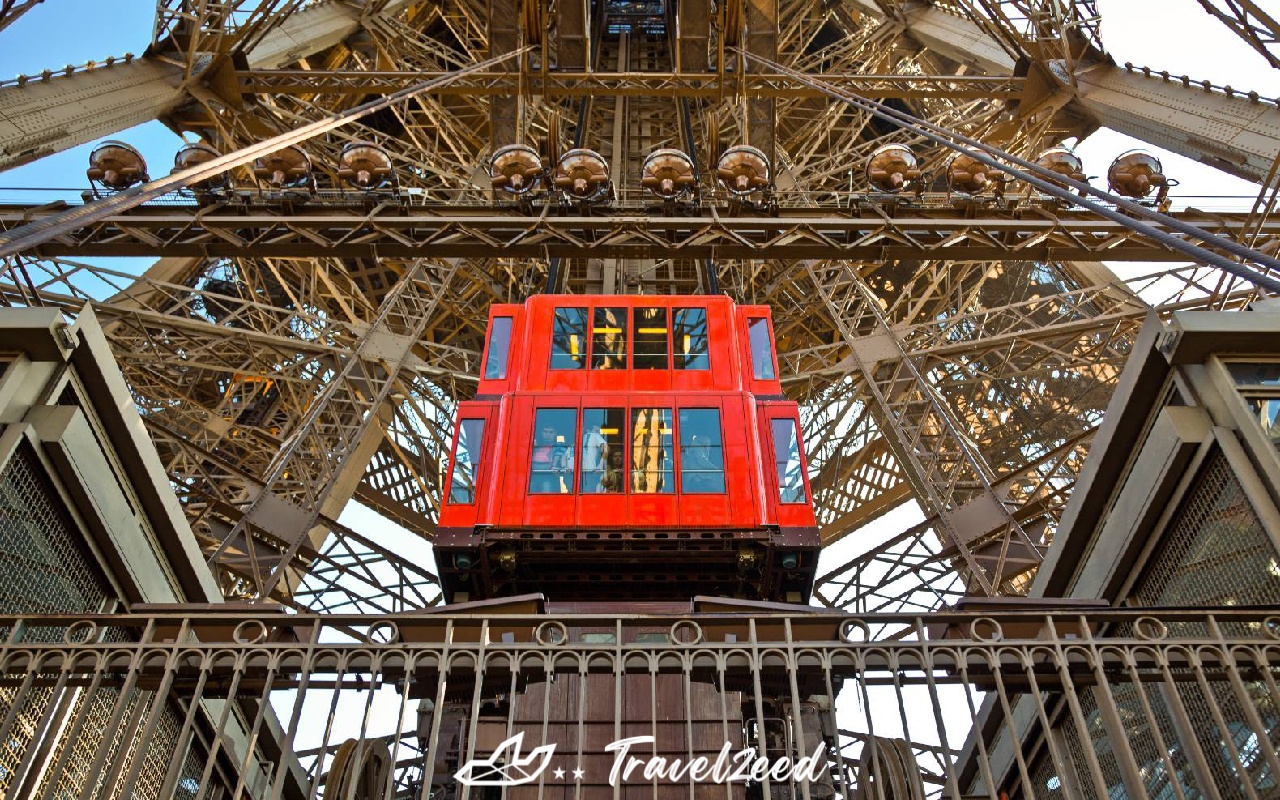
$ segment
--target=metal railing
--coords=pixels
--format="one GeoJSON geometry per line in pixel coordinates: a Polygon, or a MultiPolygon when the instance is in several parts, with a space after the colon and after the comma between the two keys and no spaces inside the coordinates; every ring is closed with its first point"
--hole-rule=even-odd
{"type": "Polygon", "coordinates": [[[733,612],[733,601],[706,601],[695,615],[421,613],[391,617],[301,616],[246,606],[204,613],[0,618],[0,748],[21,755],[0,776],[7,797],[390,797],[511,798],[724,797],[728,798],[1087,797],[1271,797],[1278,791],[1280,616],[1266,609],[1201,612],[1096,609],[851,617],[821,610],[733,612]],[[464,784],[457,773],[518,763],[506,741],[523,732],[523,750],[556,745],[527,783],[502,787],[464,784]],[[768,768],[743,781],[715,781],[762,758],[768,768]],[[807,758],[813,768],[796,779],[772,767],[807,758]]]}

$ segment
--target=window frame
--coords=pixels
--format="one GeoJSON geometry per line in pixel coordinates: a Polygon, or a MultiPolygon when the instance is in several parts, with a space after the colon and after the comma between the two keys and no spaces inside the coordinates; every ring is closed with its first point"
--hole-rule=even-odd
{"type": "Polygon", "coordinates": [[[512,337],[514,330],[514,317],[510,315],[499,315],[491,319],[485,347],[485,360],[483,376],[485,380],[507,380],[510,369],[510,361],[512,337]],[[502,322],[506,322],[505,339],[500,374],[492,375],[490,374],[494,361],[494,346],[495,336],[502,322]]]}
{"type": "MultiPolygon", "coordinates": [[[[646,373],[670,372],[674,371],[673,346],[673,332],[672,328],[673,310],[670,306],[650,305],[632,307],[632,320],[629,330],[631,341],[631,351],[628,363],[631,371],[646,373]],[[665,317],[665,365],[660,367],[640,367],[636,365],[636,360],[639,355],[640,316],[638,312],[646,309],[655,309],[664,313],[665,317]]],[[[653,357],[653,354],[646,354],[646,357],[653,357]]]]}
{"type": "Polygon", "coordinates": [[[459,417],[454,440],[450,452],[449,474],[447,492],[445,496],[446,500],[450,505],[473,506],[477,504],[479,493],[479,475],[486,445],[485,435],[488,425],[488,414],[475,416],[459,417]],[[479,422],[481,426],[479,440],[480,447],[479,451],[471,461],[472,476],[471,493],[471,501],[461,502],[454,499],[455,480],[458,462],[457,452],[462,438],[463,426],[468,422],[479,422]]]}
{"type": "MultiPolygon", "coordinates": [[[[631,456],[628,468],[628,494],[639,496],[657,495],[655,496],[677,495],[677,477],[679,468],[677,438],[678,431],[675,426],[675,416],[678,406],[672,405],[628,405],[628,440],[627,449],[631,456]],[[663,434],[659,427],[659,436],[669,436],[671,440],[671,449],[670,466],[656,472],[665,477],[669,472],[670,484],[657,491],[642,492],[633,489],[635,474],[638,470],[634,467],[635,451],[634,443],[637,419],[636,413],[645,410],[654,410],[669,413],[669,434],[663,434]]],[[[647,474],[653,470],[645,470],[647,474]]]]}
{"type": "Polygon", "coordinates": [[[709,309],[705,306],[682,306],[670,308],[670,328],[671,370],[676,373],[693,372],[710,372],[712,367],[711,360],[711,338],[709,309]],[[702,316],[702,328],[704,333],[706,348],[704,352],[700,354],[705,360],[705,367],[685,367],[677,365],[676,335],[677,325],[676,319],[678,315],[698,311],[702,316]]]}
{"type": "MultiPolygon", "coordinates": [[[[802,442],[802,429],[797,418],[789,415],[766,416],[769,423],[770,455],[778,505],[806,505],[811,503],[811,492],[808,483],[808,467],[802,442]],[[776,427],[779,422],[791,426],[791,430],[799,472],[800,499],[787,500],[784,491],[786,484],[777,458],[778,446],[776,427]]],[[[790,456],[787,461],[781,464],[790,464],[790,456]]]]}
{"type": "Polygon", "coordinates": [[[725,453],[725,440],[722,408],[718,406],[680,406],[675,409],[674,418],[675,428],[677,476],[678,482],[677,493],[682,495],[705,496],[723,496],[728,494],[729,486],[725,453]],[[689,412],[712,412],[715,416],[718,442],[715,446],[720,452],[720,466],[718,470],[695,470],[693,474],[698,475],[715,474],[719,476],[721,488],[716,491],[688,491],[685,486],[686,465],[683,452],[686,446],[693,447],[684,443],[685,425],[680,416],[689,412]]]}
{"type": "Polygon", "coordinates": [[[548,365],[548,370],[555,372],[569,372],[588,371],[590,362],[591,317],[592,307],[588,306],[557,306],[552,309],[552,326],[548,365]],[[581,311],[583,315],[581,333],[583,340],[579,355],[580,361],[576,367],[556,366],[557,356],[562,356],[572,359],[573,355],[569,352],[558,353],[556,349],[556,333],[561,311],[581,311]]]}
{"type": "Polygon", "coordinates": [[[748,314],[746,318],[747,350],[750,363],[752,379],[758,381],[778,381],[778,372],[774,336],[770,317],[766,315],[754,316],[748,314]],[[756,355],[756,344],[754,331],[757,327],[752,323],[760,323],[765,337],[764,342],[768,356],[767,368],[767,374],[757,368],[756,355]]]}
{"type": "MultiPolygon", "coordinates": [[[[625,404],[605,406],[607,405],[584,406],[580,409],[578,439],[577,494],[585,496],[622,496],[628,494],[629,478],[628,458],[629,446],[627,435],[628,415],[629,407],[625,404]],[[609,412],[616,411],[621,414],[622,423],[617,434],[620,441],[623,460],[622,469],[622,485],[620,491],[585,491],[583,484],[587,474],[585,456],[582,452],[587,434],[586,421],[588,412],[609,412]]],[[[604,470],[600,471],[607,474],[608,468],[606,463],[604,470]]],[[[591,471],[592,475],[599,471],[591,471]]]]}
{"type": "Polygon", "coordinates": [[[1280,371],[1280,359],[1261,357],[1241,357],[1221,359],[1224,371],[1236,396],[1242,401],[1245,411],[1253,425],[1272,446],[1275,451],[1280,455],[1280,416],[1270,429],[1264,425],[1261,417],[1262,409],[1253,407],[1255,403],[1264,404],[1268,402],[1280,403],[1280,380],[1273,384],[1264,382],[1248,382],[1241,379],[1232,368],[1237,365],[1245,365],[1259,367],[1273,366],[1280,371]]]}
{"type": "Polygon", "coordinates": [[[587,370],[594,371],[622,372],[630,369],[633,345],[630,335],[630,322],[633,310],[630,306],[593,305],[588,308],[588,326],[587,339],[589,343],[589,352],[587,358],[587,370]],[[620,324],[623,351],[622,356],[622,364],[619,368],[609,369],[596,366],[596,315],[598,311],[621,311],[623,318],[620,324]]]}
{"type": "MultiPolygon", "coordinates": [[[[527,480],[525,487],[527,495],[554,496],[575,496],[581,493],[576,491],[579,471],[579,467],[575,452],[580,424],[580,409],[576,407],[556,406],[534,407],[532,432],[528,462],[527,480]],[[543,425],[539,423],[539,416],[544,412],[560,412],[572,415],[573,429],[569,436],[567,451],[572,462],[569,472],[568,491],[542,491],[534,489],[535,473],[557,474],[557,469],[535,470],[534,465],[538,447],[537,437],[543,425]]],[[[559,443],[549,445],[554,448],[559,443]]]]}

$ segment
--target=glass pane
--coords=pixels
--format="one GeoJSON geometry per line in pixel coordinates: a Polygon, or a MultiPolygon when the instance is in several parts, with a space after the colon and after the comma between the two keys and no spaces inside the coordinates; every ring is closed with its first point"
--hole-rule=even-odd
{"type": "Polygon", "coordinates": [[[631,490],[637,493],[672,493],[674,489],[672,446],[671,410],[667,408],[642,408],[633,410],[632,419],[631,458],[631,490]]]}
{"type": "Polygon", "coordinates": [[[555,312],[552,348],[551,369],[582,369],[584,365],[587,312],[585,308],[557,308],[555,312]]]}
{"type": "Polygon", "coordinates": [[[806,496],[800,458],[797,426],[794,419],[772,419],[771,426],[780,503],[806,503],[806,496]]]}
{"type": "Polygon", "coordinates": [[[534,431],[534,441],[530,473],[529,493],[571,493],[574,485],[574,457],[572,444],[576,439],[576,419],[577,413],[575,409],[541,409],[536,412],[534,431]]]}
{"type": "Polygon", "coordinates": [[[675,368],[681,370],[709,370],[707,319],[705,308],[677,309],[674,313],[675,351],[675,368]]]}
{"type": "Polygon", "coordinates": [[[584,643],[595,644],[616,644],[616,634],[611,632],[583,632],[580,636],[580,641],[584,643]]]}
{"type": "Polygon", "coordinates": [[[486,350],[485,378],[489,380],[498,380],[506,378],[512,323],[512,317],[498,317],[493,320],[486,350]]]}
{"type": "Polygon", "coordinates": [[[771,380],[775,379],[772,354],[772,346],[767,318],[753,318],[748,321],[749,338],[754,379],[771,380]]]}
{"type": "Polygon", "coordinates": [[[682,493],[725,493],[724,465],[720,418],[719,409],[681,409],[679,413],[679,418],[681,489],[682,493]]]}
{"type": "Polygon", "coordinates": [[[479,460],[483,441],[484,419],[462,419],[459,425],[457,442],[451,476],[449,502],[457,504],[470,504],[475,502],[475,467],[479,460]]]}
{"type": "Polygon", "coordinates": [[[581,493],[622,493],[625,488],[625,411],[620,408],[605,409],[583,409],[583,432],[581,446],[581,493]]]}
{"type": "Polygon", "coordinates": [[[1227,367],[1237,385],[1248,386],[1263,386],[1280,387],[1280,362],[1246,363],[1236,362],[1232,363],[1228,362],[1227,367]]]}
{"type": "Polygon", "coordinates": [[[593,315],[591,365],[592,369],[626,369],[626,332],[627,308],[595,308],[593,315]]]}
{"type": "Polygon", "coordinates": [[[1268,436],[1273,444],[1280,447],[1280,398],[1247,398],[1250,407],[1259,421],[1263,430],[1268,436]]]}
{"type": "Polygon", "coordinates": [[[668,348],[667,310],[663,308],[637,308],[634,314],[634,344],[635,350],[634,369],[669,369],[668,348]]]}

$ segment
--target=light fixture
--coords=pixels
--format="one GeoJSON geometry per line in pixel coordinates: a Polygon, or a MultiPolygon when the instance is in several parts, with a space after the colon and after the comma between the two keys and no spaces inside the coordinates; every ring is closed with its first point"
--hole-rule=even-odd
{"type": "Polygon", "coordinates": [[[671,200],[696,185],[695,167],[692,159],[682,150],[671,148],[663,148],[653,152],[644,161],[642,167],[641,185],[653,194],[664,199],[671,200]]]}
{"type": "Polygon", "coordinates": [[[346,144],[342,149],[337,174],[351,186],[364,191],[372,191],[390,186],[394,181],[394,169],[389,155],[383,148],[371,142],[357,141],[346,144]]]}
{"type": "Polygon", "coordinates": [[[258,179],[277,189],[296,189],[310,186],[312,178],[312,164],[310,158],[298,148],[289,146],[260,157],[253,162],[253,172],[258,179]]]}
{"type": "Polygon", "coordinates": [[[746,196],[767,188],[772,181],[768,157],[760,150],[748,145],[735,145],[725,150],[718,161],[716,168],[716,176],[722,186],[734,196],[746,196]]]}
{"type": "Polygon", "coordinates": [[[916,156],[910,148],[899,144],[886,144],[876,149],[866,163],[866,174],[869,184],[874,188],[882,192],[897,193],[921,175],[916,156]]]}
{"type": "Polygon", "coordinates": [[[1153,155],[1147,152],[1135,149],[1123,153],[1112,162],[1107,174],[1109,187],[1112,191],[1130,198],[1139,199],[1147,197],[1155,187],[1165,187],[1168,182],[1162,170],[1161,162],[1153,155]]]}
{"type": "Polygon", "coordinates": [[[489,164],[489,175],[494,188],[514,195],[523,195],[534,191],[540,184],[544,170],[540,156],[534,148],[521,144],[511,144],[500,148],[494,152],[489,164]]]}
{"type": "Polygon", "coordinates": [[[135,185],[149,181],[145,159],[136,149],[125,143],[113,139],[100,143],[89,155],[89,167],[86,172],[88,179],[114,191],[122,191],[135,185]]]}

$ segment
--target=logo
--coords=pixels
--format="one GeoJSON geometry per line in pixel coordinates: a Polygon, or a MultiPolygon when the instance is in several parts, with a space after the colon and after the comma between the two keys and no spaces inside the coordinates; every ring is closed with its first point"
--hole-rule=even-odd
{"type": "MultiPolygon", "coordinates": [[[[656,756],[645,759],[630,756],[631,746],[655,743],[653,736],[640,736],[618,740],[606,746],[604,750],[614,753],[614,762],[607,780],[614,788],[638,771],[646,781],[665,780],[674,783],[711,781],[718,784],[766,780],[809,782],[817,781],[827,770],[823,745],[819,744],[814,754],[793,760],[785,756],[773,760],[760,757],[752,746],[733,754],[727,741],[713,761],[704,756],[687,761],[656,756]]],[[[556,744],[541,746],[522,756],[523,736],[523,731],[502,742],[489,758],[469,760],[454,776],[467,786],[516,786],[537,780],[548,767],[556,749],[556,744]]],[[[572,770],[575,781],[583,781],[585,774],[580,767],[572,770]]],[[[556,768],[555,777],[561,780],[566,774],[564,768],[556,768]]]]}
{"type": "Polygon", "coordinates": [[[535,748],[527,756],[521,757],[524,733],[520,732],[501,743],[488,759],[474,759],[466,763],[454,777],[467,786],[517,786],[536,780],[548,766],[556,748],[555,743],[535,748]]]}

